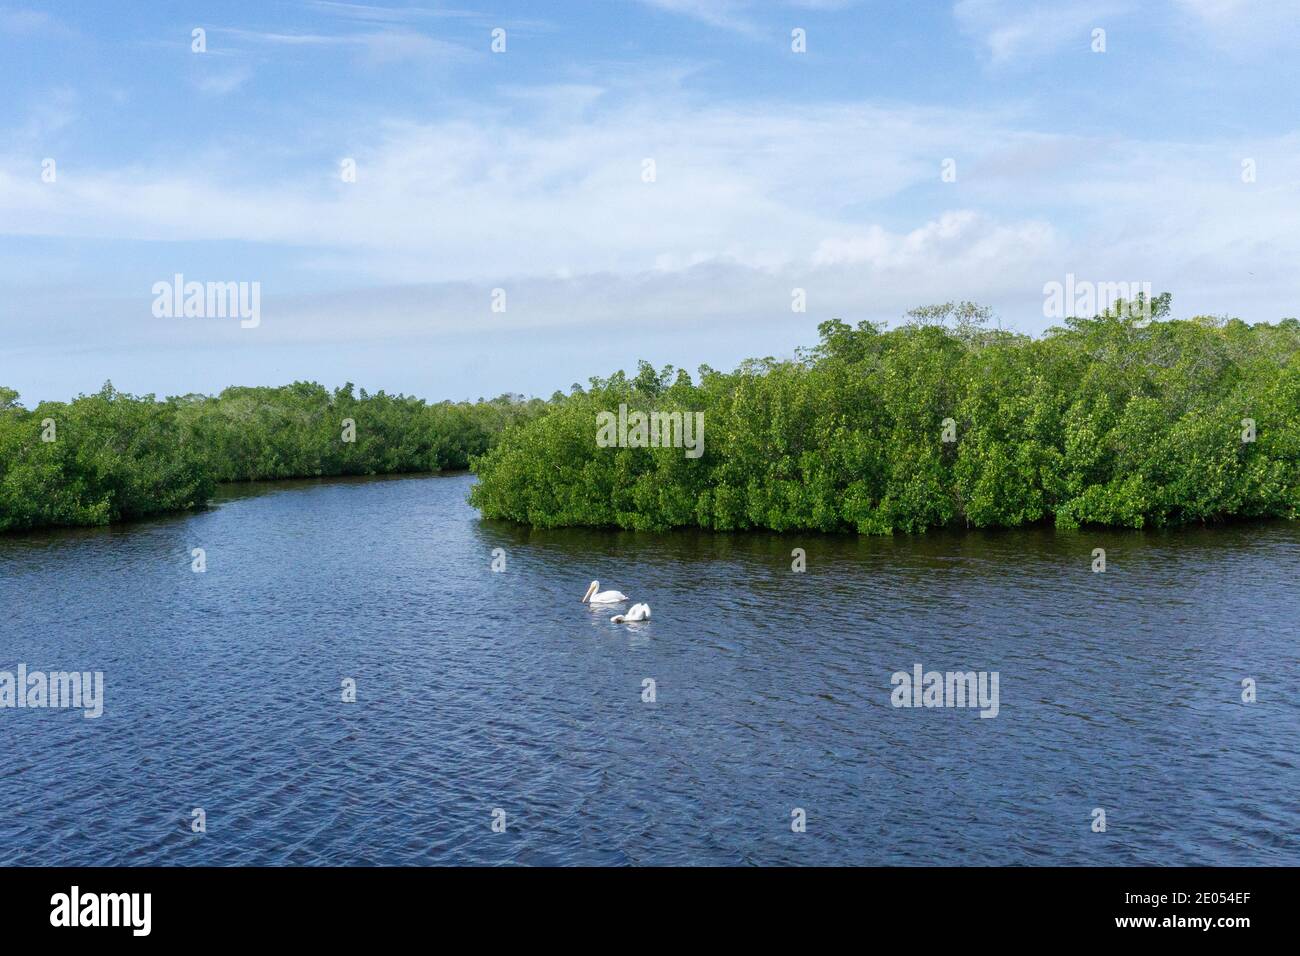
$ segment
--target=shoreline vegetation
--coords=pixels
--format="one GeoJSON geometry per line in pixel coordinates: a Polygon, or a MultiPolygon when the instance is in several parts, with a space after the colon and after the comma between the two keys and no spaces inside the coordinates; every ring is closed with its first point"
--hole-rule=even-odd
{"type": "Polygon", "coordinates": [[[216,396],[194,394],[158,401],[152,395],[132,396],[115,391],[110,382],[98,393],[67,402],[44,402],[29,411],[17,404],[18,393],[0,386],[0,532],[64,526],[92,526],[202,507],[212,498],[218,484],[305,478],[436,472],[468,469],[471,457],[484,453],[507,426],[543,412],[546,402],[507,395],[487,401],[431,404],[406,396],[356,391],[352,383],[331,391],[316,383],[299,382],[283,387],[231,387],[216,396]]]}
{"type": "Polygon", "coordinates": [[[1300,321],[1258,324],[1212,316],[1170,321],[1168,294],[1029,336],[989,327],[990,312],[968,302],[915,309],[898,328],[830,320],[819,325],[820,343],[788,360],[750,359],[728,374],[701,365],[695,380],[683,370],[640,363],[636,374],[616,373],[543,400],[511,395],[470,403],[440,402],[299,382],[283,387],[231,387],[216,396],[131,397],[106,384],[100,393],[24,409],[15,391],[0,386],[0,532],[59,526],[89,526],[202,507],[222,482],[474,470],[470,501],[484,517],[543,527],[915,533],[938,527],[1010,527],[1049,522],[1063,528],[1096,525],[1142,528],[1243,518],[1300,517],[1300,321]],[[611,447],[598,430],[623,408],[701,422],[693,447],[611,447]]]}
{"type": "Polygon", "coordinates": [[[1070,318],[1036,338],[990,327],[990,311],[968,302],[913,309],[899,328],[832,320],[819,325],[820,343],[789,360],[753,359],[728,374],[702,366],[695,381],[683,371],[641,364],[635,377],[617,373],[550,404],[545,414],[507,430],[492,449],[472,461],[478,480],[469,497],[483,516],[541,527],[588,526],[648,530],[688,527],[725,531],[757,529],[885,534],[954,526],[989,528],[1052,522],[1061,529],[1092,525],[1138,528],[1223,520],[1300,517],[1300,321],[1251,324],[1222,317],[1169,320],[1170,296],[1117,304],[1092,319],[1070,318]],[[598,447],[596,424],[624,406],[646,413],[703,413],[703,454],[693,460],[679,447],[598,447]]]}

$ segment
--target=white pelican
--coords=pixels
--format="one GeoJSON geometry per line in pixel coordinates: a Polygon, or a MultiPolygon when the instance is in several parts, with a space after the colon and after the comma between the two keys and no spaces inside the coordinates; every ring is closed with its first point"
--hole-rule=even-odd
{"type": "Polygon", "coordinates": [[[582,599],[583,603],[602,604],[618,603],[627,600],[627,596],[617,590],[599,591],[599,581],[591,581],[586,593],[582,599]]]}
{"type": "Polygon", "coordinates": [[[648,604],[644,603],[639,603],[633,605],[625,615],[617,615],[611,618],[612,623],[627,623],[644,621],[651,619],[651,613],[648,604]]]}

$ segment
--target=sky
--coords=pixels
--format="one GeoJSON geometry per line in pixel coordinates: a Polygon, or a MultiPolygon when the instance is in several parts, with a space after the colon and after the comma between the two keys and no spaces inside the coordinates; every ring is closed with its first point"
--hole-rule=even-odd
{"type": "Polygon", "coordinates": [[[108,379],[121,391],[161,396],[308,379],[438,399],[555,392],[646,359],[660,366],[730,368],[747,357],[791,357],[828,318],[896,323],[911,307],[966,298],[994,308],[1003,327],[1035,335],[1058,321],[1045,314],[1045,283],[1134,282],[1172,293],[1174,316],[1229,315],[1257,323],[1300,313],[1300,3],[1295,0],[636,0],[468,3],[235,0],[184,3],[0,2],[0,384],[18,389],[25,405],[96,391],[108,379]],[[158,317],[153,286],[181,274],[186,282],[258,283],[261,310],[256,328],[229,317],[158,317]]]}

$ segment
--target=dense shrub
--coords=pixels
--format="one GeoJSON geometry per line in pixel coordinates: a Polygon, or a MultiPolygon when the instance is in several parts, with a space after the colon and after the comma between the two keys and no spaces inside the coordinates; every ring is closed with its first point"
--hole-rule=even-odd
{"type": "Polygon", "coordinates": [[[216,397],[193,395],[161,401],[118,393],[108,384],[97,394],[62,403],[43,403],[30,412],[19,405],[14,390],[0,388],[0,531],[55,525],[92,525],[199,506],[211,496],[217,482],[300,477],[434,471],[467,467],[471,456],[484,453],[506,425],[539,413],[545,403],[506,396],[486,402],[429,404],[411,397],[361,393],[357,398],[351,385],[332,392],[312,382],[276,388],[229,388],[216,397]],[[343,441],[343,420],[355,422],[355,442],[343,441]]]}
{"type": "Polygon", "coordinates": [[[591,388],[553,399],[544,415],[508,428],[494,448],[472,461],[479,480],[470,497],[484,516],[543,526],[581,525],[652,529],[692,526],[723,530],[758,528],[885,533],[951,525],[1008,527],[1049,520],[1064,528],[1092,524],[1144,527],[1241,517],[1296,517],[1300,512],[1300,322],[1254,325],[1223,319],[1168,320],[1168,295],[1152,302],[1150,323],[1121,306],[1093,319],[1073,319],[1037,338],[989,329],[984,311],[967,304],[915,310],[907,324],[887,332],[872,324],[822,323],[820,344],[789,361],[751,360],[729,374],[702,367],[695,381],[671,367],[591,379],[591,388]],[[703,411],[705,423],[704,455],[689,460],[680,448],[598,447],[595,416],[622,405],[641,410],[703,411]],[[1255,441],[1242,441],[1243,418],[1255,422],[1255,441]],[[956,441],[944,442],[944,420],[951,419],[956,441]]]}

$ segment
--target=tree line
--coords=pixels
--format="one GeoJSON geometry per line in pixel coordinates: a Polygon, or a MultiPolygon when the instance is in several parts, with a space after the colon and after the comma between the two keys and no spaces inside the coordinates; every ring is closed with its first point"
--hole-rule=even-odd
{"type": "Polygon", "coordinates": [[[915,309],[898,328],[830,320],[819,325],[820,342],[788,359],[750,359],[731,372],[638,366],[540,400],[509,394],[487,401],[452,403],[301,382],[281,387],[231,387],[215,396],[135,397],[112,389],[25,409],[12,389],[0,388],[0,531],[62,525],[93,525],[202,506],[220,482],[471,469],[479,476],[469,498],[484,516],[540,526],[808,530],[880,534],[947,526],[1006,527],[1049,521],[1067,529],[1088,524],[1136,527],[1300,515],[1300,323],[1292,317],[1273,324],[1203,316],[1172,321],[1167,295],[1066,322],[1036,338],[990,327],[988,311],[966,302],[915,309]],[[639,413],[655,423],[702,421],[694,444],[624,441],[639,413]]]}
{"type": "Polygon", "coordinates": [[[484,516],[544,527],[578,525],[660,530],[672,528],[806,530],[884,534],[947,526],[1010,527],[1049,521],[1066,529],[1090,524],[1133,527],[1300,515],[1300,323],[1292,317],[1273,324],[1205,316],[1172,321],[1169,295],[1120,304],[1093,318],[1071,319],[1036,338],[991,327],[989,311],[966,302],[916,309],[896,328],[832,320],[819,325],[820,343],[788,360],[752,359],[730,373],[702,366],[694,379],[683,370],[641,363],[635,376],[619,372],[551,400],[544,414],[510,425],[493,448],[471,460],[478,479],[470,498],[484,516]],[[622,405],[650,414],[704,412],[703,455],[692,460],[678,447],[600,447],[596,422],[622,405]]]}
{"type": "Polygon", "coordinates": [[[15,390],[0,387],[0,532],[46,526],[94,525],[197,507],[209,500],[219,482],[330,476],[427,472],[467,468],[471,457],[483,454],[506,427],[542,412],[547,403],[508,395],[487,401],[431,404],[408,396],[357,391],[351,383],[332,391],[316,383],[299,382],[283,387],[231,387],[214,397],[196,394],[157,400],[151,395],[137,397],[118,392],[108,383],[100,392],[67,402],[44,402],[29,410],[20,405],[15,390]]]}

